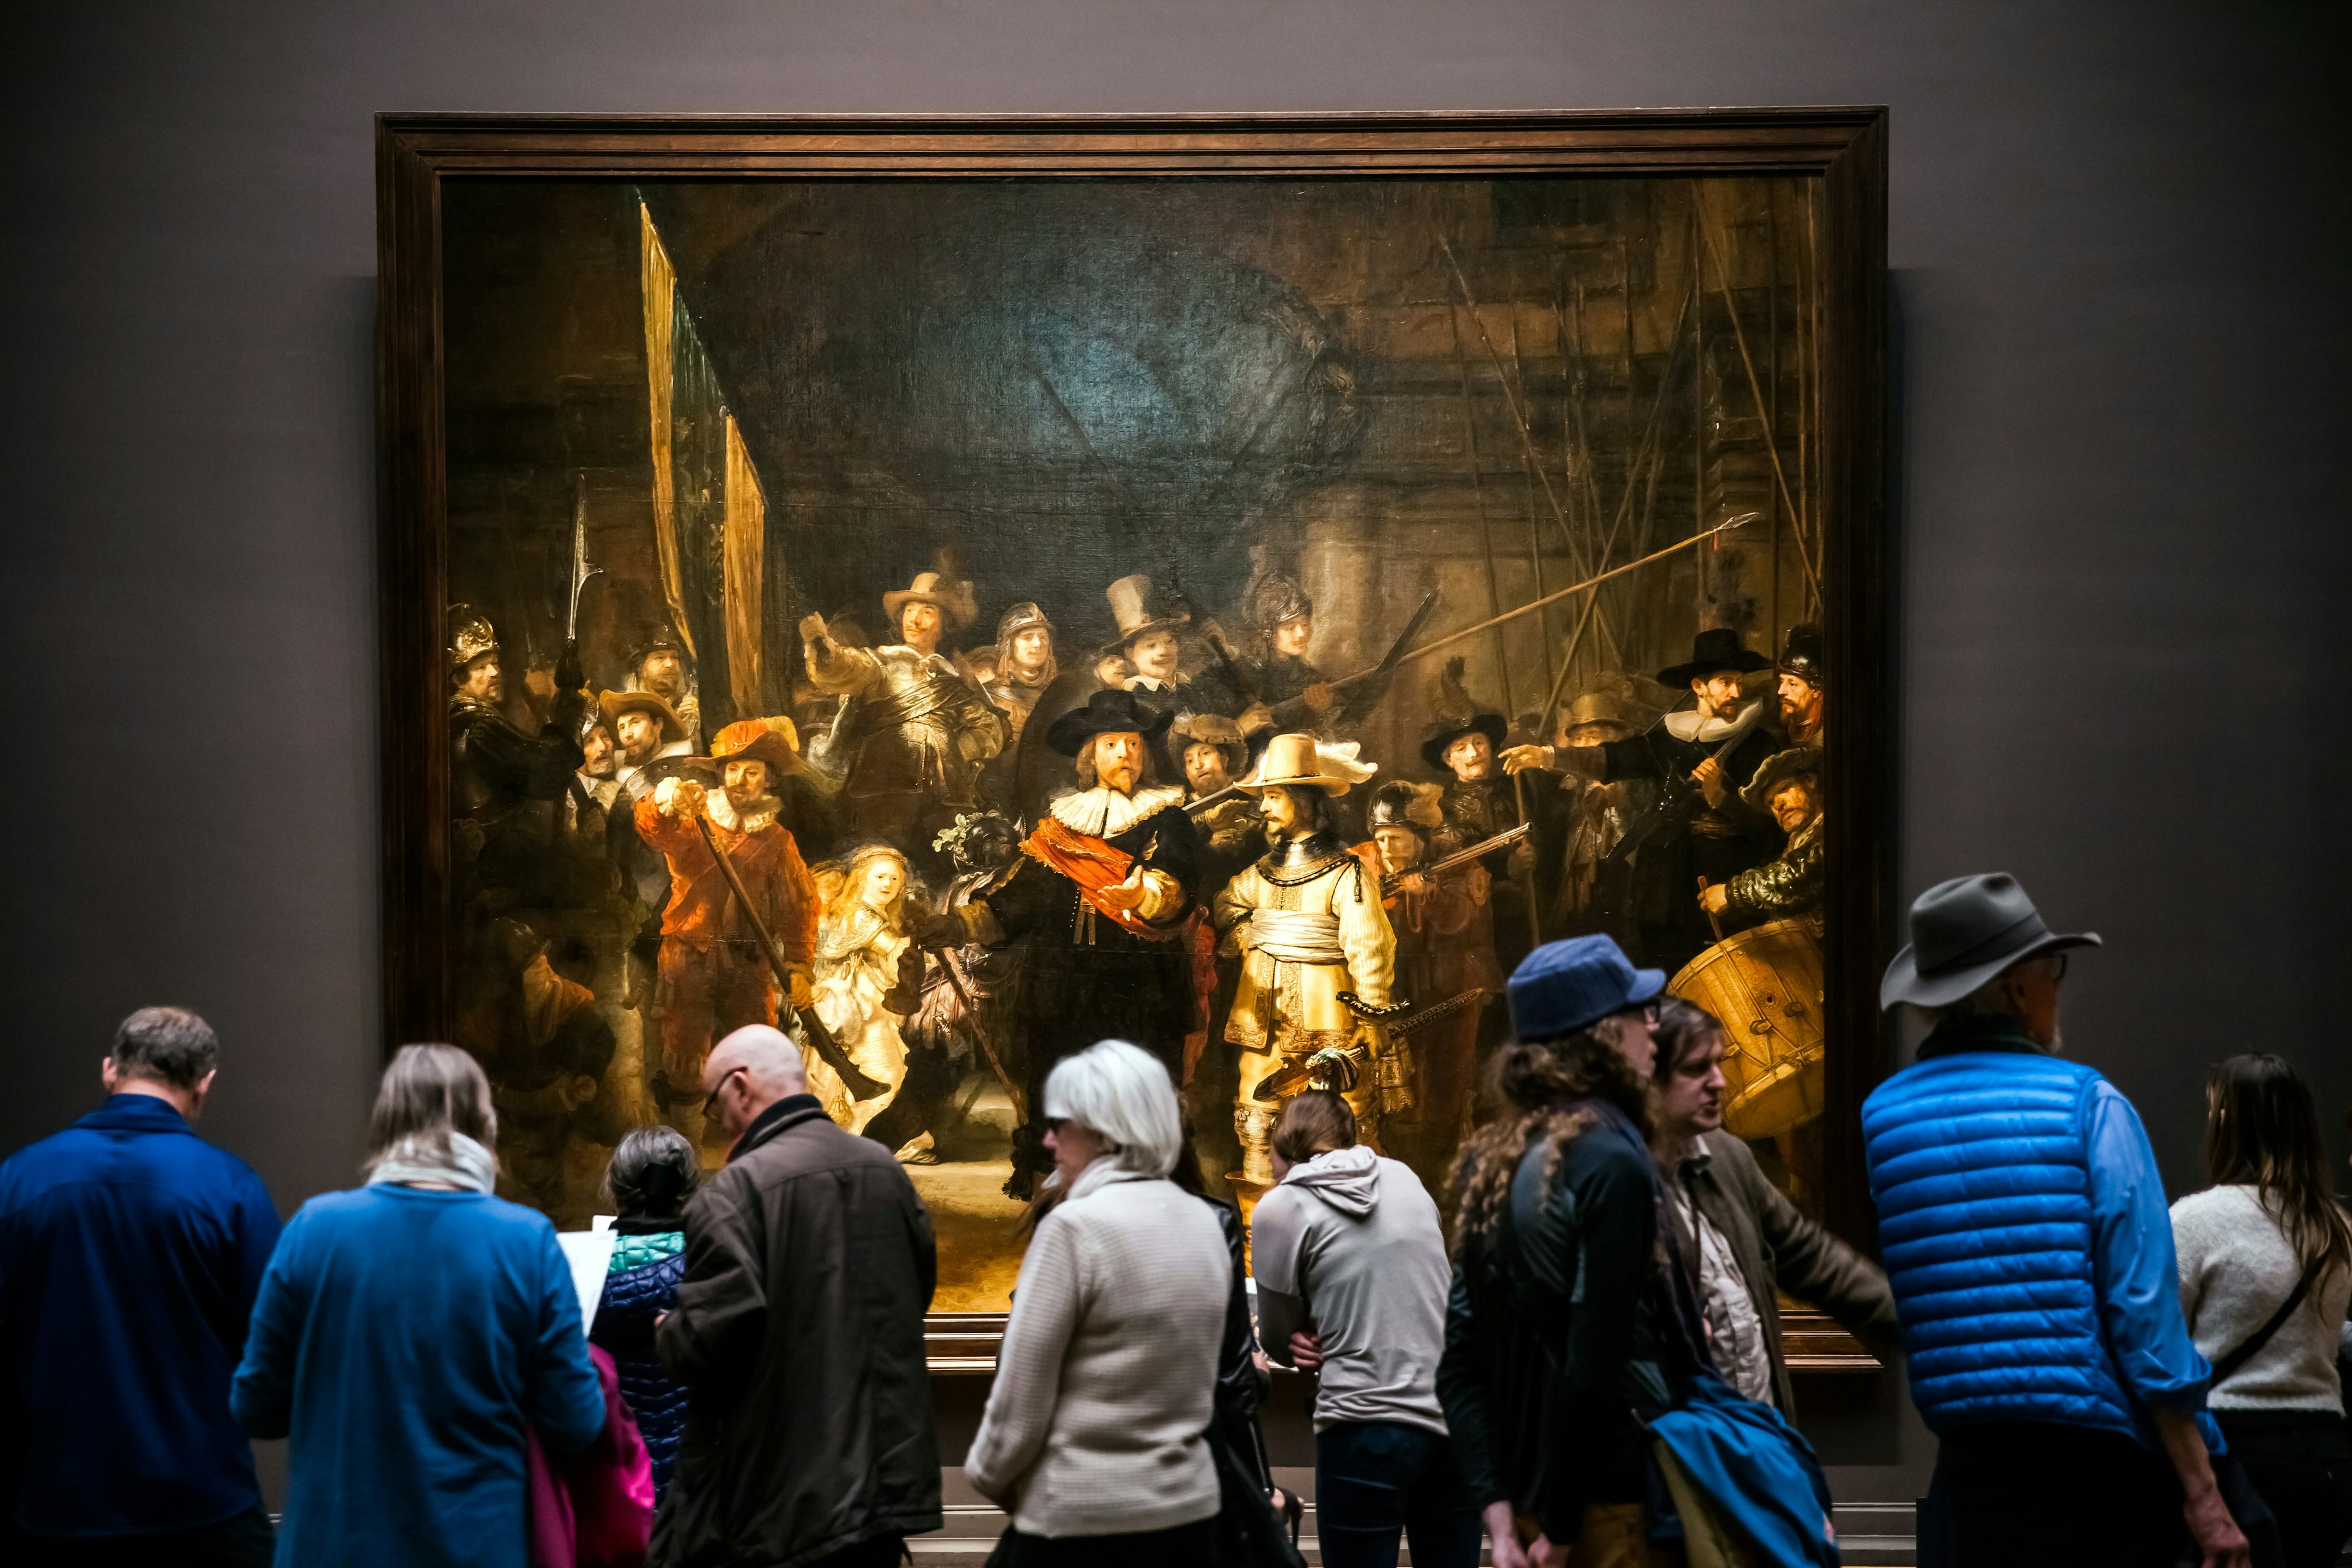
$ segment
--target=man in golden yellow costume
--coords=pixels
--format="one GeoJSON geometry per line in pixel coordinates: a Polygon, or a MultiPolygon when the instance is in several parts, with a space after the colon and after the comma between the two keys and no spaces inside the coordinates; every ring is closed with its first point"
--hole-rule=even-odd
{"type": "Polygon", "coordinates": [[[1328,804],[1372,771],[1342,756],[1321,753],[1310,735],[1286,732],[1272,739],[1257,768],[1237,787],[1257,797],[1273,848],[1234,879],[1214,902],[1213,920],[1223,938],[1242,957],[1242,970],[1224,1037],[1242,1055],[1235,1117],[1244,1185],[1272,1185],[1269,1141],[1281,1103],[1255,1097],[1259,1084],[1289,1068],[1302,1081],[1344,1092],[1366,1142],[1375,1143],[1380,1114],[1411,1105],[1410,1075],[1402,1043],[1388,1040],[1377,1020],[1397,1010],[1391,1000],[1395,941],[1382,901],[1378,873],[1340,841],[1328,804]]]}

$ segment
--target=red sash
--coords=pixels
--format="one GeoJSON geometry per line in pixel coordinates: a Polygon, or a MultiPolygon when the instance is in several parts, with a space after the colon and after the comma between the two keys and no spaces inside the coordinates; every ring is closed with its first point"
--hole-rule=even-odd
{"type": "Polygon", "coordinates": [[[1183,922],[1159,928],[1140,919],[1133,910],[1114,908],[1100,898],[1101,891],[1126,880],[1134,858],[1102,839],[1075,832],[1048,814],[1022,847],[1025,855],[1075,883],[1083,900],[1098,913],[1136,936],[1157,942],[1173,941],[1184,929],[1183,922]]]}

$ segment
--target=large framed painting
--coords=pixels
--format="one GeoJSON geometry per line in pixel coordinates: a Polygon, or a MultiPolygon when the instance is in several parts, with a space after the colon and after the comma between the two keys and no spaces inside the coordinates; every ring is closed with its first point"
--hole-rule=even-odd
{"type": "Polygon", "coordinates": [[[1042,1083],[1063,1055],[1106,1036],[1144,1046],[1181,1086],[1204,1185],[1254,1204],[1281,1099],[1306,1084],[1341,1089],[1369,1137],[1442,1191],[1507,1026],[1502,978],[1536,942],[1603,931],[1725,1025],[1727,1122],[1797,1203],[1862,1234],[1857,1107],[1877,1074],[1887,805],[1880,430],[1885,124],[1880,110],[1139,120],[522,119],[390,115],[380,122],[388,1029],[393,1039],[448,1038],[480,1058],[498,1089],[502,1193],[585,1226],[614,1145],[632,1128],[667,1123],[721,1163],[700,1079],[713,1040],[749,1022],[793,1035],[828,1113],[901,1160],[938,1224],[941,1313],[1001,1313],[1019,1259],[1015,1227],[1044,1169],[1042,1083]]]}

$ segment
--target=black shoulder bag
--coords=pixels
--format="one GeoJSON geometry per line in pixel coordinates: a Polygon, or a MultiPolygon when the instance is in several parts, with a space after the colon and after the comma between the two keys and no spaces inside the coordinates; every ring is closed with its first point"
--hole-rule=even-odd
{"type": "Polygon", "coordinates": [[[2314,1282],[2318,1265],[2316,1261],[2303,1273],[2288,1296],[2269,1320],[2226,1355],[2213,1362],[2210,1387],[2217,1387],[2236,1373],[2263,1350],[2306,1298],[2314,1282]]]}

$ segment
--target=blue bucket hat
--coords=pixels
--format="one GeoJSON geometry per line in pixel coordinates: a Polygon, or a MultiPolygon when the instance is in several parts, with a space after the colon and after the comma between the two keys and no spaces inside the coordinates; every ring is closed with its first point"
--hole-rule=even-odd
{"type": "Polygon", "coordinates": [[[1548,943],[1535,949],[1515,970],[1507,982],[1507,999],[1515,1036],[1521,1040],[1540,1040],[1570,1034],[1660,994],[1667,978],[1662,970],[1636,968],[1611,937],[1596,934],[1548,943]]]}

